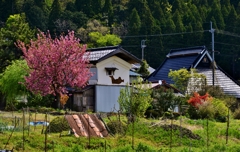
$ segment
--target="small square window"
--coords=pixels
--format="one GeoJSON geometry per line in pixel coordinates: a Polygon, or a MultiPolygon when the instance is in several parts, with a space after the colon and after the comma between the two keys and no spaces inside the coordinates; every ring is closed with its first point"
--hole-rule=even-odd
{"type": "Polygon", "coordinates": [[[105,67],[106,72],[106,76],[107,74],[109,76],[114,75],[115,70],[119,70],[117,68],[113,67],[105,67]]]}
{"type": "Polygon", "coordinates": [[[108,70],[107,69],[106,74],[110,76],[113,75],[114,75],[114,71],[108,70]]]}
{"type": "Polygon", "coordinates": [[[204,63],[208,63],[209,62],[207,58],[208,57],[204,57],[202,61],[204,63]]]}

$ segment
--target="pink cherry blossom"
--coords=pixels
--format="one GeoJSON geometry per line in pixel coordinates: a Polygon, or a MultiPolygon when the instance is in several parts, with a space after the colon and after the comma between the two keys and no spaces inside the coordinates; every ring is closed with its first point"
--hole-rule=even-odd
{"type": "Polygon", "coordinates": [[[79,43],[81,41],[77,38],[75,38],[73,31],[69,31],[67,35],[62,35],[58,38],[52,39],[48,31],[47,34],[41,32],[39,33],[36,40],[31,40],[29,45],[26,45],[24,42],[18,41],[16,45],[23,51],[24,57],[30,69],[29,76],[25,77],[26,81],[25,86],[31,91],[35,93],[39,93],[44,96],[50,94],[56,95],[68,93],[66,87],[75,87],[80,88],[85,86],[92,75],[89,69],[89,56],[86,50],[86,46],[79,43]]]}

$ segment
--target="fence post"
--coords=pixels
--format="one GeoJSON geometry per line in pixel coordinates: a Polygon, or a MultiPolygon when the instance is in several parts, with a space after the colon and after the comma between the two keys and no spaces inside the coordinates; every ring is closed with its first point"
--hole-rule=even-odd
{"type": "Polygon", "coordinates": [[[11,137],[12,137],[14,130],[15,132],[16,124],[16,115],[15,118],[15,122],[14,127],[10,135],[6,144],[5,145],[4,149],[5,149],[9,142],[11,137]]]}
{"type": "Polygon", "coordinates": [[[51,128],[50,127],[50,123],[51,119],[50,121],[50,116],[48,112],[48,120],[46,123],[46,126],[48,121],[48,129],[49,131],[48,133],[50,134],[50,130],[51,128]]]}
{"type": "Polygon", "coordinates": [[[180,147],[182,144],[182,112],[180,112],[180,147]]]}
{"type": "Polygon", "coordinates": [[[29,137],[30,129],[30,121],[31,113],[29,111],[28,115],[29,113],[28,126],[28,135],[29,137]]]}
{"type": "Polygon", "coordinates": [[[170,152],[172,151],[172,141],[173,127],[173,114],[171,112],[171,126],[170,139],[170,152]]]}
{"type": "Polygon", "coordinates": [[[209,148],[209,126],[208,117],[207,119],[207,152],[209,148]]]}
{"type": "Polygon", "coordinates": [[[88,146],[90,149],[90,125],[89,118],[90,120],[89,116],[90,117],[87,113],[88,119],[88,134],[89,142],[88,146]]]}
{"type": "MultiPolygon", "coordinates": [[[[45,133],[45,152],[47,152],[47,128],[46,126],[45,133]]],[[[46,112],[45,119],[45,124],[47,120],[47,114],[46,112]]],[[[44,126],[44,123],[43,124],[44,126]]]]}
{"type": "Polygon", "coordinates": [[[37,111],[35,111],[35,115],[34,128],[34,132],[36,128],[35,122],[36,124],[36,115],[37,111]]]}
{"type": "Polygon", "coordinates": [[[105,152],[106,152],[106,138],[105,140],[105,152]]]}
{"type": "Polygon", "coordinates": [[[229,106],[228,108],[228,112],[227,119],[227,123],[226,136],[226,144],[228,144],[228,134],[229,130],[228,132],[229,128],[229,122],[230,124],[229,115],[229,106]]]}
{"type": "Polygon", "coordinates": [[[24,147],[25,138],[24,137],[24,133],[25,119],[25,112],[23,107],[23,119],[22,117],[23,125],[23,129],[22,127],[23,131],[23,138],[22,136],[23,144],[23,152],[25,150],[24,147]]]}
{"type": "Polygon", "coordinates": [[[134,149],[134,128],[135,118],[133,113],[132,118],[132,149],[134,149]]]}
{"type": "Polygon", "coordinates": [[[54,141],[52,141],[53,152],[54,152],[54,141]]]}
{"type": "Polygon", "coordinates": [[[17,120],[15,115],[14,122],[15,128],[17,125],[17,120]]]}

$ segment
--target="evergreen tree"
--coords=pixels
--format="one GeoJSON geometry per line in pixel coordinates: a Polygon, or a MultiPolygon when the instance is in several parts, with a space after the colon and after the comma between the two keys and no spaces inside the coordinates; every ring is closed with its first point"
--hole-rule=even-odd
{"type": "MultiPolygon", "coordinates": [[[[191,34],[190,38],[189,36],[190,41],[193,41],[189,44],[194,44],[198,46],[206,43],[203,42],[203,32],[200,32],[196,33],[191,34]]],[[[202,26],[202,23],[200,21],[196,21],[195,23],[194,21],[192,27],[193,31],[202,31],[204,30],[202,26]]]]}
{"type": "Polygon", "coordinates": [[[208,11],[206,7],[204,6],[199,8],[198,7],[199,14],[202,21],[203,22],[207,21],[206,20],[208,11]]]}
{"type": "Polygon", "coordinates": [[[35,5],[41,8],[43,8],[45,5],[45,0],[34,0],[35,5]]]}
{"type": "Polygon", "coordinates": [[[136,9],[134,8],[132,11],[132,12],[129,19],[129,28],[128,33],[131,35],[137,35],[139,33],[141,26],[141,22],[140,18],[136,9]]]}
{"type": "MultiPolygon", "coordinates": [[[[173,21],[171,16],[165,18],[167,19],[166,22],[165,26],[162,27],[163,34],[170,34],[175,32],[176,27],[174,22],[173,21]]],[[[165,37],[164,35],[162,42],[163,40],[164,48],[165,50],[169,50],[173,48],[173,44],[175,44],[175,38],[171,35],[166,35],[165,37]]],[[[165,54],[167,53],[166,51],[165,54]]]]}
{"type": "Polygon", "coordinates": [[[161,0],[160,4],[164,13],[165,14],[169,14],[170,13],[169,10],[170,10],[172,6],[170,5],[168,0],[161,0]]]}
{"type": "Polygon", "coordinates": [[[107,22],[109,27],[111,27],[111,26],[113,23],[113,19],[114,15],[113,12],[113,8],[111,0],[105,0],[105,3],[103,9],[105,13],[106,11],[107,17],[107,22]]]}
{"type": "Polygon", "coordinates": [[[237,14],[240,14],[240,1],[236,7],[235,6],[237,14]]]}
{"type": "Polygon", "coordinates": [[[0,27],[0,29],[2,25],[1,24],[3,24],[4,19],[4,15],[6,15],[2,13],[4,9],[3,8],[3,0],[0,0],[0,24],[1,22],[0,27]]]}
{"type": "Polygon", "coordinates": [[[29,10],[28,14],[28,18],[30,22],[32,27],[35,27],[41,30],[42,31],[46,31],[48,26],[48,17],[46,13],[44,13],[42,9],[36,6],[34,6],[29,10]]]}
{"type": "Polygon", "coordinates": [[[86,7],[86,1],[84,0],[75,0],[75,6],[78,12],[79,11],[84,11],[84,7],[86,7]]]}
{"type": "Polygon", "coordinates": [[[69,29],[65,29],[68,30],[72,30],[76,31],[79,28],[85,25],[87,22],[89,18],[87,18],[86,14],[85,14],[82,12],[77,12],[79,11],[73,12],[66,10],[62,13],[61,19],[63,23],[64,22],[70,23],[69,24],[69,29]]]}
{"type": "Polygon", "coordinates": [[[81,11],[89,17],[92,17],[94,14],[93,7],[92,7],[95,2],[94,2],[91,0],[86,0],[88,1],[84,0],[76,0],[75,2],[75,6],[78,11],[81,11]]]}
{"type": "Polygon", "coordinates": [[[61,14],[61,8],[59,0],[54,0],[52,5],[51,10],[49,17],[48,28],[53,35],[53,33],[58,34],[60,34],[61,31],[57,31],[56,28],[57,30],[56,26],[56,22],[59,18],[60,20],[61,14]]]}
{"type": "Polygon", "coordinates": [[[174,0],[173,4],[172,5],[172,12],[175,13],[175,11],[179,10],[177,11],[181,12],[186,11],[184,10],[183,9],[183,3],[182,2],[184,1],[180,0],[174,0]]]}
{"type": "Polygon", "coordinates": [[[92,6],[94,14],[95,15],[99,15],[102,11],[102,0],[94,0],[93,4],[92,2],[92,6]]]}
{"type": "Polygon", "coordinates": [[[141,12],[140,6],[141,6],[143,2],[140,0],[129,0],[129,1],[127,6],[129,15],[134,8],[139,12],[140,10],[141,12]]]}
{"type": "Polygon", "coordinates": [[[0,21],[1,19],[4,23],[6,21],[10,14],[11,15],[15,13],[14,6],[11,0],[0,0],[0,12],[1,10],[0,17],[0,21]]]}
{"type": "Polygon", "coordinates": [[[216,22],[214,23],[217,25],[216,28],[219,29],[223,30],[225,26],[224,20],[223,17],[221,10],[220,4],[217,0],[213,0],[211,8],[212,8],[209,14],[208,15],[208,21],[209,19],[209,22],[212,17],[214,18],[216,22]]]}
{"type": "Polygon", "coordinates": [[[146,60],[143,60],[143,61],[140,68],[139,68],[137,72],[142,75],[143,78],[147,78],[145,77],[149,76],[150,73],[148,69],[149,67],[149,66],[146,60]]]}
{"type": "Polygon", "coordinates": [[[227,8],[225,8],[227,7],[223,5],[221,10],[223,15],[223,20],[224,18],[225,23],[228,23],[226,21],[229,14],[229,12],[227,8]]]}
{"type": "Polygon", "coordinates": [[[66,10],[69,11],[73,12],[77,11],[75,4],[72,2],[68,2],[66,6],[65,12],[66,10]]]}
{"type": "Polygon", "coordinates": [[[226,19],[226,24],[227,22],[228,26],[226,26],[225,30],[230,32],[234,32],[236,27],[237,27],[237,21],[238,17],[236,12],[234,6],[232,6],[227,18],[226,19]]]}
{"type": "Polygon", "coordinates": [[[118,23],[117,27],[118,26],[122,26],[125,21],[126,23],[126,20],[130,14],[131,12],[128,13],[127,8],[128,10],[127,5],[128,1],[114,0],[112,1],[113,7],[114,17],[114,21],[115,23],[114,24],[118,23]]]}
{"type": "MultiPolygon", "coordinates": [[[[209,0],[199,0],[199,4],[200,2],[201,6],[205,6],[208,7],[209,6],[208,1],[209,0]]],[[[212,0],[210,0],[210,1],[211,1],[212,0]]]]}
{"type": "Polygon", "coordinates": [[[166,23],[164,27],[163,28],[164,33],[174,33],[176,28],[176,24],[175,26],[174,22],[171,17],[167,17],[166,23]]]}
{"type": "Polygon", "coordinates": [[[155,0],[150,0],[148,1],[149,7],[149,8],[152,12],[152,16],[153,16],[156,21],[157,19],[157,21],[159,25],[161,24],[165,24],[166,20],[165,22],[165,15],[161,7],[161,5],[159,1],[155,0]]]}
{"type": "MultiPolygon", "coordinates": [[[[183,36],[185,41],[185,44],[190,46],[190,45],[194,44],[191,42],[195,40],[189,38],[189,36],[191,37],[192,35],[193,34],[189,35],[186,35],[183,36]]],[[[191,23],[187,23],[189,24],[185,26],[186,33],[187,32],[193,32],[192,24],[191,23]]]]}
{"type": "Polygon", "coordinates": [[[225,6],[227,10],[227,12],[229,12],[231,8],[231,5],[230,0],[221,0],[221,2],[220,2],[222,6],[225,6]]]}
{"type": "Polygon", "coordinates": [[[173,20],[176,26],[175,32],[180,33],[184,32],[185,30],[185,28],[182,22],[182,19],[180,15],[178,10],[176,10],[173,16],[173,20]]]}
{"type": "Polygon", "coordinates": [[[24,11],[26,14],[26,16],[30,26],[33,28],[37,28],[41,30],[42,31],[46,31],[48,27],[48,24],[49,10],[46,4],[45,5],[45,1],[39,1],[35,0],[35,4],[33,0],[27,0],[24,5],[24,11]]]}
{"type": "Polygon", "coordinates": [[[191,13],[192,18],[195,18],[193,19],[202,23],[203,22],[203,18],[201,16],[197,6],[192,4],[187,5],[189,6],[188,12],[192,12],[191,13]]]}
{"type": "Polygon", "coordinates": [[[151,11],[148,6],[147,3],[143,3],[142,7],[142,11],[141,22],[142,23],[140,32],[145,35],[150,34],[151,34],[155,33],[156,29],[156,25],[155,20],[152,15],[151,11]]]}

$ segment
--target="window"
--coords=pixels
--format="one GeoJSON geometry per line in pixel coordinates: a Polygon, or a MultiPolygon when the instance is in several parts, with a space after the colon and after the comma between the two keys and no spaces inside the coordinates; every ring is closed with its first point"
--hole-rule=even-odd
{"type": "Polygon", "coordinates": [[[117,68],[113,67],[105,67],[106,72],[106,76],[107,74],[109,76],[114,75],[115,70],[119,70],[117,68]]]}
{"type": "Polygon", "coordinates": [[[206,56],[205,56],[202,61],[204,63],[209,63],[209,62],[206,56]]]}
{"type": "Polygon", "coordinates": [[[114,71],[109,70],[105,71],[107,72],[107,75],[114,75],[114,71]]]}

